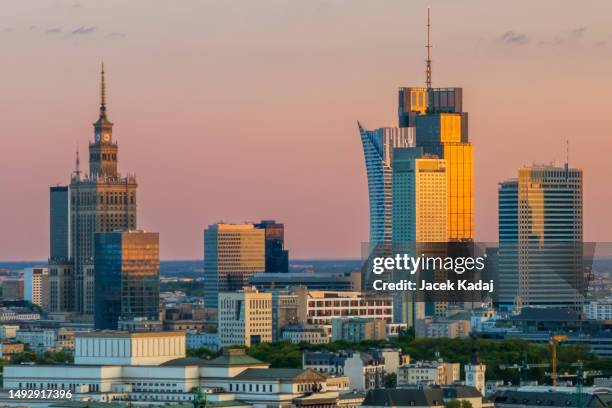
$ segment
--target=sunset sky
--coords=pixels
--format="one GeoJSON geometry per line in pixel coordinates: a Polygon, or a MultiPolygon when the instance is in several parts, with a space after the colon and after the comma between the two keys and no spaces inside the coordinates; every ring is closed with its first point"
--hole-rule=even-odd
{"type": "Polygon", "coordinates": [[[45,260],[48,255],[49,186],[68,183],[77,143],[87,164],[87,143],[93,139],[93,122],[97,119],[100,61],[105,60],[108,112],[119,147],[119,170],[136,173],[139,182],[138,203],[139,228],[160,233],[162,259],[202,258],[202,230],[210,223],[256,221],[265,218],[284,222],[290,258],[360,257],[360,242],[367,240],[369,221],[367,182],[357,120],[369,128],[397,125],[397,87],[424,85],[425,23],[427,5],[432,7],[433,87],[456,86],[464,87],[464,109],[469,112],[470,137],[475,149],[475,212],[477,241],[496,241],[498,181],[516,176],[517,167],[534,163],[564,162],[568,139],[570,165],[584,168],[585,240],[612,241],[612,96],[612,1],[493,1],[331,0],[119,1],[3,0],[0,5],[0,260],[45,260]]]}

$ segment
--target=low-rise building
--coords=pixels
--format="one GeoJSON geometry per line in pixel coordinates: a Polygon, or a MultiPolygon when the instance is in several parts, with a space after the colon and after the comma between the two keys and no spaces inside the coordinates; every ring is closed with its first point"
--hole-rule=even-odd
{"type": "Polygon", "coordinates": [[[399,367],[397,373],[397,386],[418,385],[451,385],[456,382],[460,381],[460,363],[448,363],[441,361],[420,361],[405,365],[399,367]]]}
{"type": "Polygon", "coordinates": [[[324,330],[318,327],[311,327],[298,324],[284,326],[281,330],[281,340],[287,340],[294,344],[304,343],[317,344],[324,344],[330,342],[330,337],[326,335],[324,330]]]}
{"type": "Polygon", "coordinates": [[[16,336],[16,334],[20,327],[19,325],[14,325],[2,324],[4,325],[0,325],[0,340],[14,339],[16,336]]]}
{"type": "Polygon", "coordinates": [[[0,358],[6,361],[10,361],[14,355],[23,352],[25,348],[23,343],[0,343],[0,358]]]}
{"type": "MultiPolygon", "coordinates": [[[[389,372],[385,371],[385,355],[382,350],[372,350],[368,352],[362,352],[344,351],[336,353],[327,351],[305,351],[302,355],[302,363],[304,369],[312,369],[328,375],[334,375],[347,376],[349,380],[350,389],[361,391],[379,387],[382,387],[385,374],[395,373],[395,371],[389,372]]],[[[387,358],[389,359],[390,369],[395,369],[394,360],[390,354],[387,358]]],[[[390,349],[388,353],[393,353],[390,349]]],[[[399,350],[394,352],[399,354],[399,350]]]]}
{"type": "Polygon", "coordinates": [[[350,342],[358,342],[366,340],[378,340],[386,338],[386,327],[387,323],[384,319],[368,318],[332,318],[332,334],[331,336],[333,341],[337,341],[342,340],[350,342]]]}
{"type": "Polygon", "coordinates": [[[463,338],[468,337],[471,331],[471,324],[469,320],[461,320],[441,319],[428,317],[426,318],[417,320],[415,327],[415,334],[417,337],[438,338],[463,338]]]}
{"type": "Polygon", "coordinates": [[[608,408],[612,403],[612,392],[608,389],[587,387],[583,389],[582,393],[578,394],[575,387],[527,386],[529,387],[512,387],[505,389],[500,389],[491,396],[490,400],[494,403],[496,408],[534,408],[541,407],[564,408],[578,408],[582,407],[595,408],[608,408]]]}
{"type": "Polygon", "coordinates": [[[260,343],[272,341],[272,293],[259,292],[255,287],[246,287],[239,291],[233,292],[222,292],[218,294],[218,321],[219,343],[221,347],[232,346],[249,346],[260,343]]]}
{"type": "Polygon", "coordinates": [[[17,329],[15,340],[28,345],[33,351],[42,352],[56,347],[57,331],[53,329],[17,329]]]}
{"type": "Polygon", "coordinates": [[[219,351],[219,334],[217,333],[201,332],[191,331],[186,332],[186,338],[187,348],[190,349],[205,348],[214,351],[219,351]]]}
{"type": "Polygon", "coordinates": [[[584,304],[583,309],[584,314],[587,319],[598,320],[612,320],[612,299],[605,299],[603,300],[593,301],[584,304]]]}
{"type": "Polygon", "coordinates": [[[433,408],[444,408],[447,403],[453,400],[466,401],[470,403],[473,408],[479,408],[492,407],[492,404],[486,403],[483,404],[483,398],[479,391],[472,387],[464,386],[450,386],[448,387],[423,387],[407,388],[385,389],[373,389],[368,392],[360,407],[367,408],[398,407],[433,408]]]}
{"type": "MultiPolygon", "coordinates": [[[[77,342],[75,363],[58,370],[56,366],[30,365],[6,365],[4,371],[4,386],[6,390],[11,389],[39,390],[44,389],[71,390],[76,401],[108,402],[129,400],[138,403],[191,403],[201,391],[205,393],[207,402],[213,407],[217,405],[232,407],[243,404],[276,408],[318,406],[329,408],[336,406],[340,393],[348,390],[348,377],[331,378],[313,370],[303,369],[270,368],[268,364],[247,355],[243,349],[225,349],[223,355],[210,360],[185,357],[184,337],[182,347],[175,348],[174,340],[181,339],[180,335],[172,333],[141,333],[111,337],[107,331],[84,337],[84,342],[79,341],[82,337],[77,335],[77,342]]],[[[10,401],[5,393],[0,396],[3,403],[24,404],[17,400],[10,401]]]]}

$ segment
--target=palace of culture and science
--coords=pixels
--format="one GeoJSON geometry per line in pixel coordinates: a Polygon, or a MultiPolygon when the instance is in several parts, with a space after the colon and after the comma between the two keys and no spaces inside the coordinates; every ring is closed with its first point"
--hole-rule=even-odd
{"type": "Polygon", "coordinates": [[[69,184],[64,186],[54,186],[50,188],[50,246],[49,269],[49,311],[53,313],[64,313],[77,316],[92,317],[94,308],[94,234],[98,232],[110,232],[118,230],[135,230],[137,225],[137,212],[136,197],[137,183],[134,175],[122,175],[118,170],[118,145],[112,134],[113,123],[108,119],[106,103],[104,69],[102,65],[100,89],[100,103],[99,118],[94,124],[94,141],[89,143],[89,174],[82,174],[79,168],[79,159],[77,151],[76,167],[69,184]]]}

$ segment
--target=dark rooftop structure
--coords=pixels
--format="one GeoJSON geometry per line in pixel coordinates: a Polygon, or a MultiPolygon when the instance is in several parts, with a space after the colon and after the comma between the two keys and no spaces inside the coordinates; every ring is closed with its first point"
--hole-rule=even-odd
{"type": "MultiPolygon", "coordinates": [[[[514,406],[518,407],[531,406],[560,407],[578,407],[579,403],[576,392],[556,391],[552,388],[549,390],[536,391],[530,390],[501,390],[492,395],[490,399],[494,403],[496,407],[510,407],[514,406]]],[[[612,405],[612,393],[583,393],[581,396],[582,406],[592,408],[606,408],[612,405]]]]}
{"type": "Polygon", "coordinates": [[[383,389],[374,389],[369,391],[361,406],[367,406],[422,407],[443,406],[447,400],[455,399],[482,398],[481,394],[476,388],[467,386],[453,386],[451,387],[411,388],[383,389]]]}

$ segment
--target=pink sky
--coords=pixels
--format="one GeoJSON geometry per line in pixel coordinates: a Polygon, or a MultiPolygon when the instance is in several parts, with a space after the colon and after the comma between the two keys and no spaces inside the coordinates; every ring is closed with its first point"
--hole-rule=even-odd
{"type": "Polygon", "coordinates": [[[66,182],[73,168],[75,144],[85,153],[97,117],[99,61],[104,58],[107,70],[108,109],[120,148],[120,170],[137,173],[139,184],[139,227],[160,232],[162,258],[202,258],[202,228],[217,221],[236,222],[272,218],[285,223],[290,257],[359,257],[360,243],[368,238],[367,183],[356,120],[370,128],[396,125],[397,87],[424,84],[424,22],[427,4],[433,8],[433,86],[463,86],[465,108],[470,114],[470,138],[475,147],[476,239],[496,240],[496,190],[498,181],[515,176],[519,165],[565,160],[565,140],[570,142],[570,164],[585,169],[585,235],[587,240],[610,241],[612,191],[610,178],[612,174],[610,120],[612,85],[612,4],[608,1],[569,2],[543,1],[492,2],[488,1],[337,0],[151,1],[10,1],[0,3],[0,116],[2,120],[0,154],[0,260],[45,259],[48,255],[48,186],[66,182]]]}

